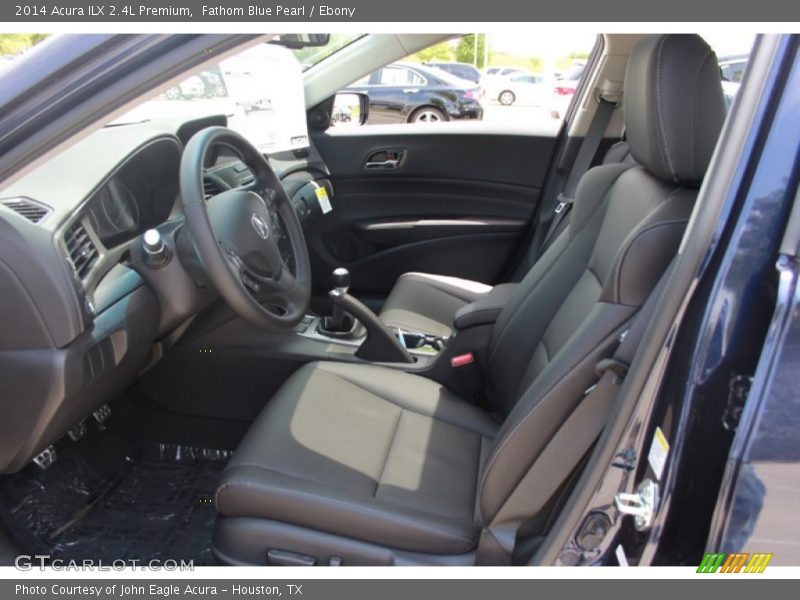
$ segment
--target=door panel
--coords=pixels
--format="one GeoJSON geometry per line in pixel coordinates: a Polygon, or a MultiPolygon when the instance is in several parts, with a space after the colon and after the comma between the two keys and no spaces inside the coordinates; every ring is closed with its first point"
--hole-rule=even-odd
{"type": "Polygon", "coordinates": [[[331,171],[334,190],[333,211],[315,222],[307,233],[316,292],[321,293],[330,288],[330,272],[339,265],[351,269],[353,293],[385,296],[401,273],[412,271],[424,271],[494,283],[534,214],[555,142],[555,134],[525,135],[510,131],[489,130],[481,124],[443,125],[433,130],[429,124],[383,127],[369,126],[314,135],[312,140],[331,171]],[[403,153],[401,163],[393,170],[364,170],[367,159],[384,150],[403,153]]]}

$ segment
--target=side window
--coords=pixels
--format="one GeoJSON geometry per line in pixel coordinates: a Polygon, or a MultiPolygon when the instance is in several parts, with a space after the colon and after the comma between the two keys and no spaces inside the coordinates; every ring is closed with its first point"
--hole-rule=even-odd
{"type": "Polygon", "coordinates": [[[425,81],[422,77],[411,70],[407,68],[389,67],[381,70],[379,85],[390,86],[417,85],[424,85],[425,81]]]}
{"type": "MultiPolygon", "coordinates": [[[[369,106],[365,125],[413,124],[444,126],[448,123],[461,122],[475,127],[496,125],[529,128],[541,131],[543,127],[556,131],[574,95],[589,55],[597,41],[597,36],[568,30],[522,39],[518,37],[493,34],[470,34],[434,45],[382,68],[348,86],[366,91],[363,86],[368,86],[368,98],[361,97],[369,106]]],[[[359,119],[341,119],[333,124],[338,127],[360,125],[359,119]]],[[[351,94],[347,106],[354,106],[353,93],[359,90],[345,88],[340,92],[351,94]]]]}

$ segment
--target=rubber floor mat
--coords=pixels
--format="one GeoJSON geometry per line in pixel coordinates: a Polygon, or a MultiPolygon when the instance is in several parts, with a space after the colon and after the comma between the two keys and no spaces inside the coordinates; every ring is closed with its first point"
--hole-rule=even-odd
{"type": "Polygon", "coordinates": [[[82,455],[75,453],[64,456],[46,470],[29,467],[3,482],[0,494],[0,512],[13,536],[27,550],[65,560],[95,559],[108,563],[118,560],[148,562],[152,560],[193,560],[195,565],[212,565],[211,538],[216,512],[212,501],[218,479],[230,453],[226,451],[207,450],[171,445],[146,444],[139,447],[134,456],[124,456],[103,473],[82,455]]]}

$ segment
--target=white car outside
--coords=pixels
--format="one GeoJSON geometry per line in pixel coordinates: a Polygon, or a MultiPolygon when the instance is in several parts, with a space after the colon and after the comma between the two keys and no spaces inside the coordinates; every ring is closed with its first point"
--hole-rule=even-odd
{"type": "Polygon", "coordinates": [[[546,86],[544,76],[523,72],[513,74],[503,77],[495,77],[487,80],[484,86],[484,96],[487,100],[496,101],[505,106],[515,105],[527,105],[540,106],[546,104],[549,99],[551,87],[546,86]]]}

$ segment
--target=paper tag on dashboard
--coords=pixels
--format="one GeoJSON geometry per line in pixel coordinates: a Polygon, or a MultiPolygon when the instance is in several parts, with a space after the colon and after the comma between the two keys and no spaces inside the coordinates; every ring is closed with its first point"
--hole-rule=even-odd
{"type": "Polygon", "coordinates": [[[325,214],[333,210],[326,188],[323,186],[317,186],[315,190],[315,194],[318,200],[322,213],[325,214]]]}

